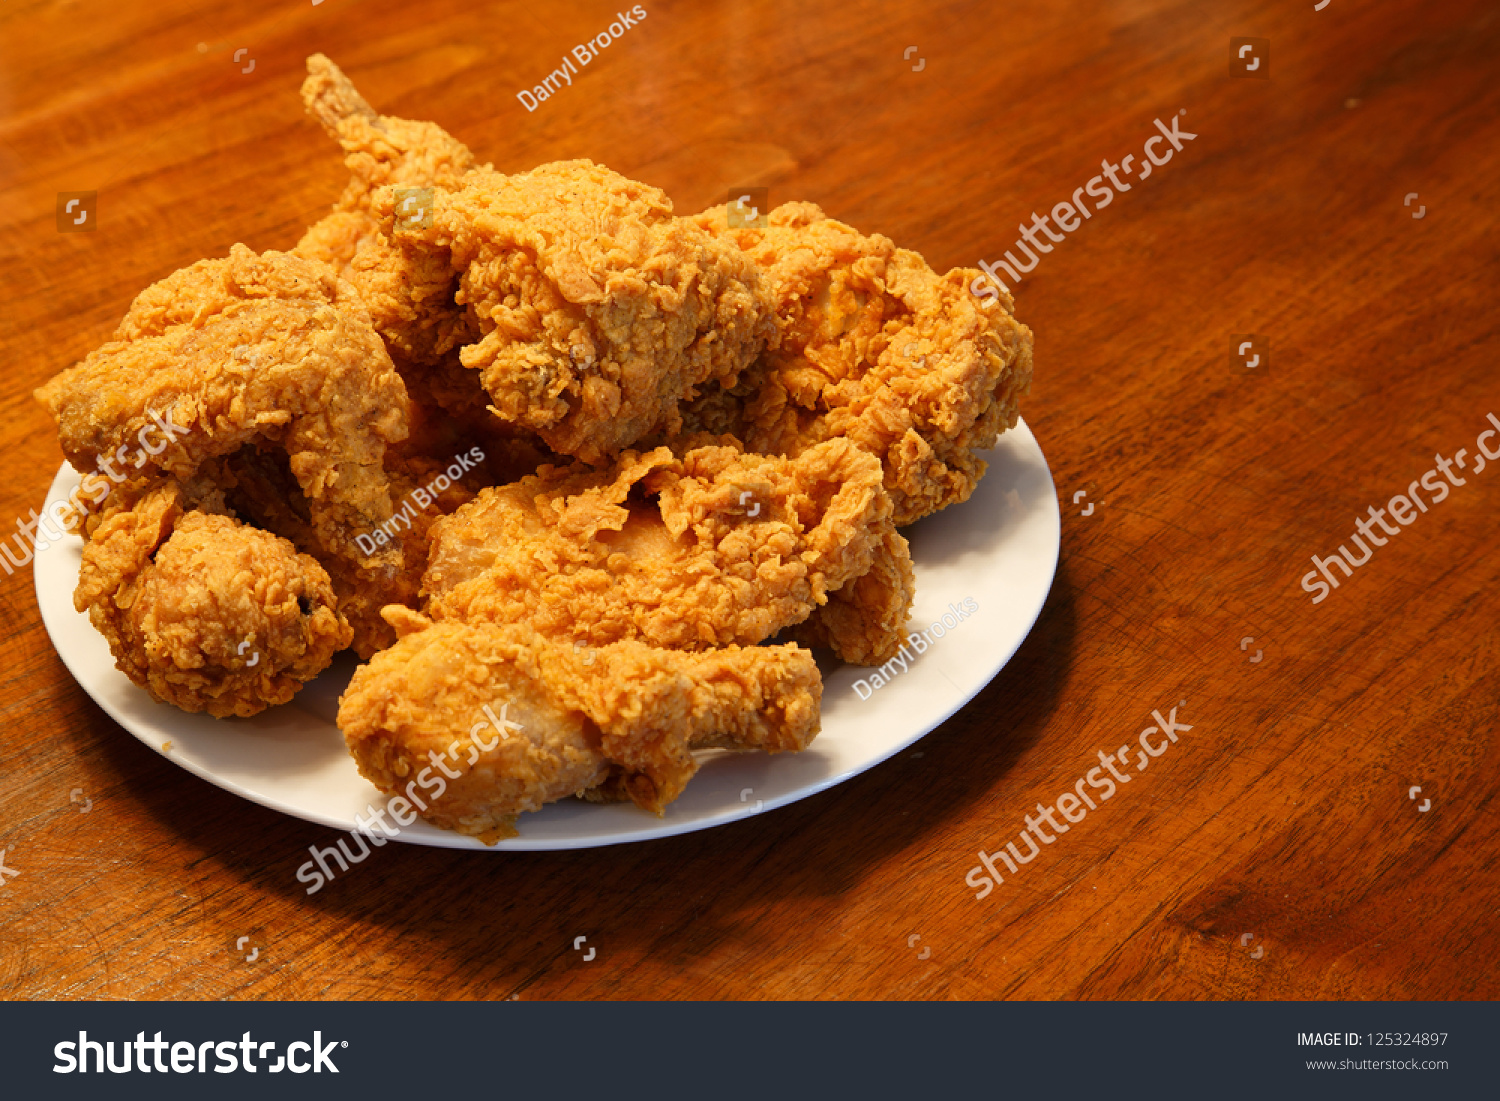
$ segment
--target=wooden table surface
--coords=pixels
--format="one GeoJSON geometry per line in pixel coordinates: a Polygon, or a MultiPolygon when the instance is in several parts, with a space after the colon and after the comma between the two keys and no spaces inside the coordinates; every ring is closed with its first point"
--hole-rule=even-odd
{"type": "Polygon", "coordinates": [[[41,624],[28,566],[0,580],[0,994],[7,998],[492,999],[1492,998],[1500,994],[1497,725],[1500,467],[1477,473],[1478,438],[1500,407],[1496,297],[1500,179],[1500,4],[1471,2],[1136,2],[644,4],[648,15],[532,113],[516,97],[617,18],[618,4],[372,0],[129,4],[65,0],[8,5],[0,19],[0,433],[7,461],[0,511],[4,524],[38,506],[61,458],[50,421],[30,391],[103,341],[138,289],[233,242],[286,249],[339,193],[345,169],[297,98],[306,54],[327,52],[385,112],[438,121],[502,171],[583,156],[663,188],[686,214],[755,184],[921,251],[936,270],[1001,258],[1027,223],[1133,153],[1134,184],[1048,252],[1016,288],[1017,315],[1036,332],[1036,384],[1023,412],[1048,456],[1063,507],[1061,562],[1044,611],[1017,655],[973,702],[911,750],[824,794],[736,824],[667,840],[555,854],[466,853],[394,844],[311,898],[293,871],[336,832],[250,804],[191,775],[119,728],[74,684],[41,624]],[[1172,706],[1193,731],[982,900],[964,879],[1035,814],[1172,706]],[[1463,448],[1450,495],[1374,546],[1372,559],[1316,605],[1299,581],[1368,515],[1463,448]],[[96,231],[58,232],[56,194],[96,190],[96,231]],[[1143,180],[1143,144],[1171,119],[1193,138],[1143,180]],[[265,946],[253,963],[234,949],[243,935],[265,946]],[[1267,39],[1233,62],[1233,37],[1267,39]]]}

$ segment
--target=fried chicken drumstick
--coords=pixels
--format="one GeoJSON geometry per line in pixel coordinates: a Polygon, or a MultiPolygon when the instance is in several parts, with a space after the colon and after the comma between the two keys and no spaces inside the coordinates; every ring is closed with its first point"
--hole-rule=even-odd
{"type": "Polygon", "coordinates": [[[394,607],[389,615],[404,637],[357,672],[341,702],[338,722],[362,774],[383,792],[407,799],[431,822],[490,843],[515,834],[515,817],[562,798],[587,793],[616,778],[631,801],[658,814],[678,795],[698,767],[692,749],[710,747],[777,752],[803,749],[817,733],[822,682],[810,653],[793,646],[731,648],[696,654],[657,649],[635,641],[620,641],[584,655],[545,639],[525,625],[437,623],[394,607]]]}

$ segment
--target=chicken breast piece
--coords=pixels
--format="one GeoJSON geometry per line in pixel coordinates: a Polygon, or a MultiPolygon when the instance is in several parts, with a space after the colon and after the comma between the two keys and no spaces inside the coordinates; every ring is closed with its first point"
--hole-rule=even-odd
{"type": "Polygon", "coordinates": [[[452,191],[435,191],[430,222],[414,224],[399,213],[393,192],[383,190],[374,198],[382,229],[428,286],[439,260],[459,276],[458,302],[466,304],[480,337],[459,352],[463,365],[477,371],[501,420],[534,431],[555,451],[596,463],[605,461],[652,430],[677,430],[677,405],[710,379],[730,386],[775,332],[756,268],[738,248],[673,215],[671,203],[661,191],[584,160],[551,163],[510,177],[484,168],[467,173],[452,191]]]}
{"type": "MultiPolygon", "coordinates": [[[[609,469],[543,467],[536,476],[480,493],[474,501],[433,525],[424,592],[431,617],[448,622],[525,622],[550,640],[599,646],[628,638],[671,649],[694,650],[734,644],[754,645],[807,618],[893,552],[905,556],[905,540],[894,530],[878,461],[845,440],[829,440],[793,460],[747,454],[732,446],[698,447],[679,458],[665,447],[645,454],[627,452],[609,469]]],[[[850,597],[837,627],[820,636],[849,660],[884,661],[896,652],[913,593],[910,570],[897,567],[876,574],[869,593],[850,597]],[[856,628],[847,622],[861,607],[875,611],[856,628]]]]}

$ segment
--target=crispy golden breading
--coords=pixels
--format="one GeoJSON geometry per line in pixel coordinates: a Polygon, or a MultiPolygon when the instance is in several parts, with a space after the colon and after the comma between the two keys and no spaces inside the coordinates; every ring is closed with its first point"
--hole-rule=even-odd
{"type": "Polygon", "coordinates": [[[552,455],[534,434],[504,424],[489,411],[489,399],[476,372],[463,368],[456,350],[426,363],[418,363],[406,358],[398,351],[392,358],[412,398],[458,423],[466,431],[525,440],[533,445],[540,454],[552,455]]]}
{"type": "MultiPolygon", "coordinates": [[[[293,480],[281,455],[249,447],[230,457],[220,478],[228,506],[260,527],[290,540],[302,551],[317,559],[329,574],[338,601],[337,608],[353,629],[352,646],[363,660],[396,641],[394,632],[380,614],[387,604],[415,605],[427,560],[428,531],[433,521],[469,501],[495,465],[481,461],[477,470],[441,486],[437,477],[445,472],[444,460],[412,448],[407,440],[387,453],[386,464],[396,511],[384,526],[361,533],[367,546],[386,554],[385,561],[361,564],[323,547],[309,518],[308,504],[293,480]]],[[[445,459],[466,449],[450,440],[445,459]]]]}
{"type": "Polygon", "coordinates": [[[191,712],[248,716],[290,699],[302,685],[327,667],[334,654],[349,644],[351,629],[338,614],[329,577],[313,558],[298,553],[289,541],[245,525],[228,516],[184,509],[188,499],[176,479],[164,478],[127,508],[116,508],[102,518],[85,548],[75,602],[109,643],[118,668],[155,698],[191,712]]]}
{"type": "Polygon", "coordinates": [[[371,197],[381,187],[415,188],[432,187],[451,189],[477,164],[468,148],[434,123],[379,115],[335,64],[322,53],[307,57],[308,75],[300,89],[305,108],[344,149],[352,178],[331,213],[308,230],[294,251],[342,269],[351,262],[360,244],[375,236],[379,226],[371,211],[371,197]]]}
{"type": "MultiPolygon", "coordinates": [[[[626,451],[610,469],[543,467],[535,477],[481,492],[475,501],[432,526],[429,565],[423,583],[429,614],[442,621],[526,622],[549,639],[599,645],[630,638],[677,650],[759,642],[804,619],[827,602],[829,594],[866,575],[889,545],[906,545],[893,526],[878,462],[845,440],[830,440],[792,460],[743,453],[732,447],[702,447],[677,457],[664,447],[646,454],[626,451]]],[[[912,594],[909,570],[904,578],[884,575],[873,586],[888,591],[873,604],[879,611],[855,630],[846,626],[825,636],[834,645],[858,640],[846,658],[880,662],[896,652],[912,594]]],[[[857,599],[845,606],[851,615],[860,607],[857,599]]]]}
{"type": "Polygon", "coordinates": [[[478,372],[501,420],[535,431],[557,452],[600,463],[655,429],[676,430],[676,405],[708,380],[730,385],[774,331],[755,267],[738,249],[674,215],[664,193],[585,160],[545,164],[529,172],[508,176],[486,169],[471,170],[452,191],[435,190],[430,225],[412,225],[396,211],[393,193],[384,189],[373,198],[383,231],[410,261],[401,270],[420,273],[419,286],[436,285],[435,258],[460,276],[459,302],[466,304],[481,337],[460,350],[463,365],[478,372]]]}
{"type": "Polygon", "coordinates": [[[908,541],[891,525],[883,531],[882,541],[875,549],[871,568],[830,594],[828,602],[815,610],[806,621],[791,628],[784,637],[808,646],[827,647],[851,664],[876,666],[890,660],[900,648],[901,640],[914,600],[915,580],[908,541]]]}
{"type": "Polygon", "coordinates": [[[332,268],[345,280],[351,279],[350,265],[361,244],[378,237],[378,228],[368,214],[362,211],[346,211],[337,209],[308,228],[290,252],[295,255],[322,263],[332,268]]]}
{"type": "Polygon", "coordinates": [[[994,446],[999,432],[1016,424],[1019,398],[1029,389],[1032,371],[1032,333],[1014,319],[1009,295],[986,311],[968,288],[979,272],[960,268],[938,277],[917,253],[899,248],[882,235],[866,236],[824,215],[815,204],[797,202],[771,210],[766,229],[728,227],[726,206],[709,209],[693,220],[706,231],[735,244],[756,263],[774,305],[779,341],[732,386],[708,387],[698,401],[682,410],[686,430],[733,434],[754,452],[794,455],[829,438],[845,437],[882,460],[899,527],[970,496],[986,466],[975,454],[994,446]]]}
{"type": "Polygon", "coordinates": [[[515,834],[515,816],[599,785],[611,777],[639,805],[660,814],[697,770],[694,747],[796,751],[808,745],[818,730],[821,679],[809,652],[790,646],[723,649],[698,655],[657,649],[635,642],[618,642],[584,654],[545,639],[523,624],[435,624],[404,609],[391,609],[391,618],[404,637],[357,672],[341,702],[338,722],[362,774],[384,792],[408,799],[429,822],[492,842],[515,834]]]}
{"type": "Polygon", "coordinates": [[[392,503],[383,463],[386,445],[407,435],[408,404],[404,386],[352,289],[324,265],[282,253],[256,254],[237,244],[226,259],[200,261],[152,285],[137,298],[110,341],[36,391],[57,421],[62,450],[79,472],[109,472],[125,453],[155,447],[146,467],[188,479],[203,462],[262,439],[285,450],[299,486],[310,502],[311,520],[322,546],[362,562],[354,536],[391,518],[392,503]]]}
{"type": "MultiPolygon", "coordinates": [[[[379,189],[454,188],[476,165],[469,149],[435,124],[379,115],[363,98],[341,70],[322,54],[307,58],[308,75],[301,90],[306,109],[344,149],[352,178],[331,213],[307,230],[293,252],[330,265],[353,284],[368,309],[374,326],[395,354],[420,367],[434,363],[459,346],[477,339],[477,331],[468,313],[454,301],[459,281],[444,258],[395,250],[381,228],[373,203],[379,189]]],[[[415,199],[409,196],[408,209],[415,213],[415,199]]]]}
{"type": "MultiPolygon", "coordinates": [[[[393,353],[415,367],[435,370],[461,347],[479,339],[479,328],[470,314],[457,301],[460,281],[441,255],[407,252],[393,247],[383,233],[361,245],[348,267],[348,277],[370,312],[372,323],[393,353]]],[[[486,407],[483,390],[476,377],[467,388],[481,410],[486,407]]]]}

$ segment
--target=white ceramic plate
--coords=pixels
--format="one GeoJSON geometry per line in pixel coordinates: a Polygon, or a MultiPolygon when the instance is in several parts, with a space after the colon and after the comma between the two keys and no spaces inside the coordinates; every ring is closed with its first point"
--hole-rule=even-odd
{"type": "MultiPolygon", "coordinates": [[[[926,630],[932,644],[879,689],[856,685],[872,671],[835,662],[825,666],[821,734],[800,754],[763,755],[705,751],[703,767],[662,819],[628,804],[596,805],[569,799],[519,818],[520,836],[492,846],[418,821],[400,831],[401,840],[451,848],[534,850],[584,848],[657,838],[702,829],[768,811],[825,790],[887,759],[934,729],[977,694],[1009,660],[1033,626],[1053,581],[1060,544],[1060,514],[1050,471],[1035,439],[1023,421],[988,455],[990,469],[971,499],[908,528],[918,591],[909,631],[926,630]]],[[[126,730],[193,773],[261,805],[338,829],[355,829],[354,816],[385,804],[385,797],[359,775],[335,723],[338,701],[357,663],[347,652],[289,703],[248,719],[219,720],[155,702],[116,669],[105,641],[71,604],[80,564],[82,540],[70,535],[37,554],[34,567],[39,608],[57,651],[83,689],[126,730]]],[[[64,463],[49,492],[46,503],[68,496],[79,476],[64,463]]]]}

